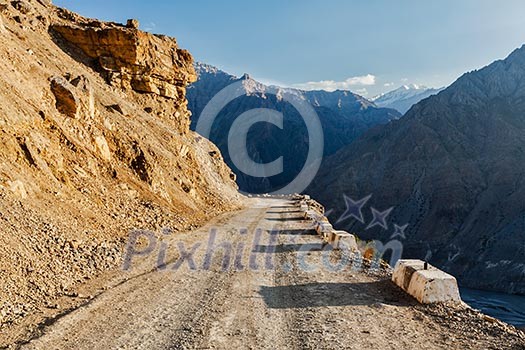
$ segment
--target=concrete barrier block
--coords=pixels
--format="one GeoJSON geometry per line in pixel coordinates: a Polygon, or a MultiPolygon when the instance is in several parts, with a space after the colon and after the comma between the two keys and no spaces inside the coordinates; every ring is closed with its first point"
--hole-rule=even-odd
{"type": "Polygon", "coordinates": [[[320,234],[323,241],[328,242],[329,242],[330,238],[332,235],[333,231],[331,230],[322,230],[320,234]]]}
{"type": "Polygon", "coordinates": [[[455,277],[444,272],[430,265],[425,269],[425,263],[420,260],[398,260],[392,277],[392,281],[406,292],[418,300],[422,304],[438,303],[452,301],[461,301],[458,286],[455,277]]]}
{"type": "Polygon", "coordinates": [[[317,233],[319,234],[321,229],[320,224],[321,226],[321,222],[317,221],[314,224],[314,228],[317,233]]]}
{"type": "Polygon", "coordinates": [[[324,236],[324,234],[328,234],[333,231],[333,229],[332,225],[326,222],[320,221],[322,222],[317,222],[316,229],[316,231],[319,235],[324,236]]]}
{"type": "Polygon", "coordinates": [[[316,222],[317,223],[321,222],[325,223],[329,223],[329,221],[327,218],[320,214],[314,211],[309,210],[309,211],[305,213],[305,217],[306,215],[307,219],[310,219],[316,222]]]}
{"type": "Polygon", "coordinates": [[[304,219],[310,219],[315,220],[316,214],[314,211],[308,210],[304,212],[304,219]]]}
{"type": "Polygon", "coordinates": [[[330,223],[327,217],[323,216],[324,215],[317,214],[315,220],[318,222],[325,223],[329,224],[330,223]]]}
{"type": "Polygon", "coordinates": [[[348,249],[351,251],[357,251],[358,249],[357,242],[355,236],[345,231],[332,231],[329,237],[329,241],[328,242],[332,245],[334,249],[341,249],[343,248],[348,249]]]}

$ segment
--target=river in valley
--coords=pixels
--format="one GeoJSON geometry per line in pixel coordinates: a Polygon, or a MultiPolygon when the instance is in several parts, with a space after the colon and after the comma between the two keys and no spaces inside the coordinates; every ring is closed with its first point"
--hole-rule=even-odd
{"type": "Polygon", "coordinates": [[[460,291],[463,301],[472,307],[479,310],[488,315],[499,319],[505,322],[513,325],[524,330],[525,326],[525,296],[520,296],[494,292],[476,290],[465,288],[461,288],[460,291]]]}

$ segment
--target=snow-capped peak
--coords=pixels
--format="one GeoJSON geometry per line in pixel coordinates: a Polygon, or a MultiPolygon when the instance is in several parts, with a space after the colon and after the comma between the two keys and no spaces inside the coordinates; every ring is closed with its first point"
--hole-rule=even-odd
{"type": "Polygon", "coordinates": [[[408,85],[404,85],[392,91],[378,95],[371,99],[377,106],[392,108],[396,109],[402,113],[404,113],[414,104],[425,98],[437,93],[443,89],[439,89],[429,88],[423,85],[410,84],[408,85]]]}

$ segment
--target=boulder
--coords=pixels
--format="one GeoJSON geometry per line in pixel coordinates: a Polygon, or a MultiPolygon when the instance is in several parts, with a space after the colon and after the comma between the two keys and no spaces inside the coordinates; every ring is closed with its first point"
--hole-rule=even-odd
{"type": "Polygon", "coordinates": [[[94,91],[90,82],[87,77],[81,75],[73,79],[68,75],[64,77],[55,76],[51,78],[51,90],[55,96],[57,110],[69,117],[74,118],[81,116],[84,118],[94,118],[95,114],[95,102],[94,91]]]}
{"type": "Polygon", "coordinates": [[[80,100],[84,115],[90,118],[94,118],[95,112],[95,105],[94,90],[91,83],[87,77],[83,75],[81,75],[71,81],[71,83],[76,89],[77,95],[80,100]]]}
{"type": "Polygon", "coordinates": [[[176,86],[168,83],[166,82],[161,82],[157,85],[159,85],[159,94],[164,97],[175,99],[179,98],[179,95],[178,90],[176,86]]]}
{"type": "Polygon", "coordinates": [[[26,199],[28,196],[25,186],[23,182],[19,180],[15,180],[17,181],[12,181],[8,182],[9,187],[11,191],[13,194],[21,199],[26,199]]]}
{"type": "Polygon", "coordinates": [[[95,144],[97,148],[97,149],[104,160],[109,161],[111,160],[111,154],[109,146],[106,140],[103,136],[99,136],[95,137],[95,144]]]}
{"type": "Polygon", "coordinates": [[[72,118],[76,118],[77,116],[80,104],[78,99],[75,94],[74,90],[75,90],[74,86],[68,82],[65,78],[61,77],[52,77],[51,80],[51,90],[55,96],[56,102],[56,106],[57,110],[67,116],[72,118]]]}
{"type": "Polygon", "coordinates": [[[160,93],[160,89],[150,76],[144,76],[142,77],[138,77],[132,80],[131,82],[131,86],[135,91],[149,93],[153,93],[158,95],[162,94],[160,93]]]}
{"type": "Polygon", "coordinates": [[[187,51],[179,48],[175,39],[161,35],[154,35],[138,30],[138,20],[128,20],[127,27],[106,25],[101,27],[97,26],[54,25],[51,29],[61,35],[64,39],[80,49],[89,57],[97,60],[108,82],[112,85],[127,89],[132,89],[139,92],[156,94],[171,99],[185,99],[185,87],[197,79],[193,64],[193,59],[187,51]]]}

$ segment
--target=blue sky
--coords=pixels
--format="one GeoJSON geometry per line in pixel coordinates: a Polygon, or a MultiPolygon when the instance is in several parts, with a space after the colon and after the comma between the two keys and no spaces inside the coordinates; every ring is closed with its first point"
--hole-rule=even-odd
{"type": "Polygon", "coordinates": [[[128,17],[140,19],[142,29],[176,37],[180,46],[188,49],[197,60],[214,65],[234,75],[242,75],[245,71],[262,82],[288,86],[319,88],[346,88],[370,97],[379,93],[410,83],[439,87],[450,84],[464,72],[480,68],[497,59],[506,57],[511,51],[525,43],[525,1],[519,0],[494,1],[488,0],[361,0],[273,0],[259,1],[237,0],[177,0],[165,1],[115,0],[55,0],[54,4],[66,7],[85,16],[120,22],[125,22],[128,17]]]}

